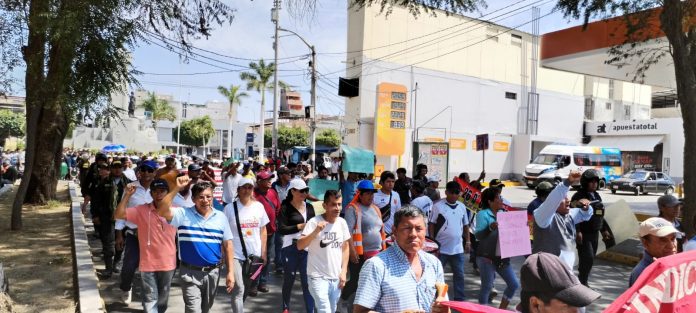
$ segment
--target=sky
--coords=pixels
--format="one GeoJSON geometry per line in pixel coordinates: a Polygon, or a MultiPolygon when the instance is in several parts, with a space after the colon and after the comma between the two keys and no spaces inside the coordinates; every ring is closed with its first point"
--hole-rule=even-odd
{"type": "MultiPolygon", "coordinates": [[[[239,78],[239,71],[247,67],[250,61],[262,58],[267,62],[273,62],[273,43],[274,25],[270,19],[273,0],[234,0],[227,3],[236,10],[233,22],[215,30],[208,39],[194,42],[195,47],[211,51],[217,54],[195,50],[202,55],[194,58],[210,64],[204,64],[192,59],[182,60],[178,54],[155,45],[141,45],[133,51],[133,64],[135,69],[144,73],[138,77],[144,89],[158,93],[171,95],[176,99],[194,103],[203,103],[214,100],[227,101],[217,90],[217,86],[246,85],[239,78]]],[[[317,6],[313,16],[302,18],[290,15],[284,2],[281,9],[280,27],[296,32],[316,48],[318,71],[325,73],[340,71],[346,67],[344,63],[347,40],[347,0],[317,0],[317,6]]],[[[308,60],[309,48],[298,38],[288,33],[281,33],[279,48],[279,77],[302,94],[303,104],[310,105],[310,82],[308,60]]],[[[541,17],[552,11],[556,0],[487,0],[487,8],[466,15],[514,28],[532,19],[530,7],[533,3],[541,9],[541,17]],[[492,18],[519,8],[504,19],[492,18]]],[[[319,114],[341,115],[343,111],[343,98],[336,95],[337,89],[321,84],[318,91],[317,110],[319,114]]],[[[258,122],[260,113],[260,95],[254,91],[247,91],[250,97],[243,99],[238,115],[241,122],[258,122]]],[[[544,17],[540,23],[540,34],[578,25],[579,21],[569,21],[557,12],[544,17]]],[[[266,111],[272,111],[273,95],[269,91],[266,98],[266,111]]],[[[518,29],[524,31],[531,32],[531,23],[518,29]]],[[[17,90],[20,95],[24,91],[20,85],[17,90]]]]}

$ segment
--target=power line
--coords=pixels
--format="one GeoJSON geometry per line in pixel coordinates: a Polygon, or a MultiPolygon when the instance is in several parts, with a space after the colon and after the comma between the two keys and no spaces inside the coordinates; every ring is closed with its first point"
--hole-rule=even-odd
{"type": "MultiPolygon", "coordinates": [[[[538,0],[521,7],[505,12],[493,17],[489,20],[475,20],[475,23],[463,29],[452,32],[406,48],[405,49],[377,57],[371,60],[347,67],[345,71],[356,68],[376,62],[382,59],[397,57],[405,54],[441,43],[445,41],[471,32],[489,24],[494,24],[492,21],[497,18],[501,18],[499,20],[503,20],[522,13],[527,10],[521,10],[545,1],[543,0],[538,0]]],[[[326,76],[342,72],[345,70],[341,70],[323,74],[326,76]]],[[[553,0],[547,0],[543,5],[552,1],[553,0]]],[[[473,21],[470,20],[460,24],[468,23],[473,21]]],[[[514,5],[515,4],[504,7],[506,9],[514,5]]],[[[522,2],[522,1],[515,3],[516,4],[522,2]]]]}
{"type": "MultiPolygon", "coordinates": [[[[439,30],[426,34],[416,37],[398,42],[376,47],[369,48],[365,49],[345,52],[337,52],[317,53],[319,54],[332,55],[336,55],[336,54],[340,55],[345,54],[356,53],[384,48],[404,43],[426,37],[445,31],[451,29],[452,29],[473,21],[469,20],[440,30],[439,30]]],[[[492,13],[509,8],[523,2],[527,1],[529,0],[521,0],[506,6],[499,9],[493,10],[490,12],[482,15],[478,18],[484,17],[492,13]]]]}

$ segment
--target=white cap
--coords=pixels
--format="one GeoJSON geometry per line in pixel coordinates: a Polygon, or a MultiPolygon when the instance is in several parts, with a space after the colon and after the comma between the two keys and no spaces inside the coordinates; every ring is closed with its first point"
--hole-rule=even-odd
{"type": "Polygon", "coordinates": [[[254,181],[251,179],[247,177],[242,177],[239,181],[238,186],[240,187],[249,184],[253,186],[255,185],[254,181]]]}
{"type": "Polygon", "coordinates": [[[647,235],[653,235],[659,237],[663,237],[667,236],[671,234],[675,234],[679,232],[673,225],[672,223],[662,218],[658,217],[651,217],[640,223],[639,228],[639,236],[643,237],[647,235]]]}
{"type": "Polygon", "coordinates": [[[292,179],[289,184],[289,190],[291,189],[302,190],[310,188],[308,187],[303,179],[292,179]]]}
{"type": "Polygon", "coordinates": [[[434,182],[438,182],[440,181],[438,177],[434,176],[430,176],[430,178],[429,176],[427,180],[428,182],[429,183],[434,182]]]}

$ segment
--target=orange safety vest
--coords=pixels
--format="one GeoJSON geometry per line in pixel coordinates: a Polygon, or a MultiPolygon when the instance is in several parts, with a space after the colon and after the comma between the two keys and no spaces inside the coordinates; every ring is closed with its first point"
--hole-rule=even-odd
{"type": "MultiPolygon", "coordinates": [[[[353,228],[352,233],[353,244],[355,248],[358,255],[362,256],[364,252],[363,245],[362,246],[363,236],[361,226],[361,210],[359,205],[353,200],[347,207],[354,207],[356,215],[356,222],[353,228]]],[[[382,225],[380,231],[382,242],[382,250],[386,250],[386,234],[384,230],[384,225],[382,225]]],[[[381,212],[377,206],[371,203],[370,207],[376,211],[378,217],[381,217],[381,212]]]]}

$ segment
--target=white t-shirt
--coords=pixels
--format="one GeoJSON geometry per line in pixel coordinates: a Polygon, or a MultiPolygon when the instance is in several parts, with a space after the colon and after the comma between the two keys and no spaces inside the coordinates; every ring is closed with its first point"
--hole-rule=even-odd
{"type": "Polygon", "coordinates": [[[462,243],[463,229],[469,222],[467,210],[463,203],[458,201],[454,204],[450,204],[444,199],[433,205],[429,221],[431,224],[435,224],[437,234],[435,238],[440,244],[440,253],[450,255],[460,254],[464,252],[462,243]]]}
{"type": "MultiPolygon", "coordinates": [[[[398,193],[392,190],[391,193],[391,202],[390,217],[388,221],[384,224],[385,232],[392,233],[393,218],[396,211],[401,208],[401,203],[400,198],[398,193]]],[[[373,202],[379,209],[387,205],[390,199],[390,195],[382,192],[382,190],[378,190],[374,195],[373,202]]]]}
{"type": "Polygon", "coordinates": [[[223,189],[222,200],[226,203],[232,203],[235,199],[237,195],[238,184],[242,177],[238,172],[234,175],[228,175],[225,179],[223,183],[223,189]]]}
{"type": "MultiPolygon", "coordinates": [[[[261,229],[269,223],[269,219],[262,204],[257,201],[251,201],[247,206],[243,206],[239,200],[236,200],[242,234],[248,254],[252,255],[261,256],[261,229]]],[[[230,225],[230,229],[234,235],[233,238],[235,259],[241,260],[245,260],[244,254],[242,248],[234,210],[233,203],[230,203],[225,206],[224,211],[230,225]]]]}
{"type": "MultiPolygon", "coordinates": [[[[341,272],[342,252],[342,245],[351,237],[347,224],[343,218],[337,217],[336,222],[327,224],[320,234],[312,241],[308,247],[307,270],[308,277],[317,277],[329,279],[338,279],[341,272]]],[[[318,223],[325,220],[320,214],[309,220],[302,232],[302,236],[306,236],[312,233],[315,229],[318,223]]]]}
{"type": "Polygon", "coordinates": [[[192,194],[190,190],[186,198],[179,193],[178,192],[172,201],[172,205],[178,207],[188,208],[194,206],[195,204],[192,200],[192,194]]]}
{"type": "Polygon", "coordinates": [[[417,207],[422,210],[425,215],[428,219],[429,221],[430,214],[433,206],[433,202],[432,201],[429,197],[425,195],[421,195],[421,196],[411,200],[410,204],[417,207]]]}

